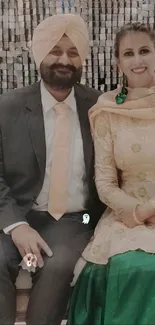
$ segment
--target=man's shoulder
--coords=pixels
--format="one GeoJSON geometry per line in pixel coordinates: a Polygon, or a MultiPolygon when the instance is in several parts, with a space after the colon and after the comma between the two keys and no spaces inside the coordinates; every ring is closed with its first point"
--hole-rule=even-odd
{"type": "Polygon", "coordinates": [[[94,88],[92,88],[90,87],[79,83],[78,85],[77,83],[77,88],[79,88],[83,93],[84,94],[88,97],[93,99],[97,99],[101,94],[102,96],[102,92],[101,91],[94,88]]]}
{"type": "Polygon", "coordinates": [[[30,94],[37,91],[39,86],[39,83],[36,83],[25,87],[19,88],[8,90],[9,91],[5,93],[0,96],[0,107],[2,107],[4,103],[4,105],[9,105],[9,104],[13,105],[19,103],[21,99],[22,100],[24,101],[27,97],[30,94]]]}

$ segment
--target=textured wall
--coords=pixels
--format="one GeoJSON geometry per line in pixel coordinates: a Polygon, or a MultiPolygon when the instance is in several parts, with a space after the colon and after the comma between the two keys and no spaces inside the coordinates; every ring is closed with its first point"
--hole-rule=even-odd
{"type": "Polygon", "coordinates": [[[84,18],[88,25],[90,37],[90,49],[88,57],[85,64],[83,72],[82,83],[86,83],[90,86],[104,90],[112,89],[118,82],[113,59],[113,44],[116,28],[126,23],[132,21],[136,21],[149,23],[154,27],[155,4],[155,0],[0,0],[0,93],[4,93],[9,89],[25,86],[33,83],[38,80],[38,76],[30,50],[32,34],[34,29],[40,21],[52,14],[68,12],[80,14],[84,18]]]}

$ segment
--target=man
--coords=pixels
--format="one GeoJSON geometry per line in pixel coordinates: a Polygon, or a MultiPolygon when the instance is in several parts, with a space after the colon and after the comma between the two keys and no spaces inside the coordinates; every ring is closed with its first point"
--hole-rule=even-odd
{"type": "Polygon", "coordinates": [[[74,267],[79,257],[89,240],[93,230],[105,207],[99,200],[94,183],[94,159],[92,142],[88,118],[88,111],[96,102],[100,92],[79,84],[82,72],[82,65],[87,55],[89,46],[88,33],[85,23],[79,16],[67,14],[65,15],[56,15],[48,18],[39,24],[34,33],[32,44],[33,55],[41,76],[41,82],[22,89],[13,90],[1,96],[0,103],[0,122],[1,132],[0,155],[0,260],[0,324],[7,325],[13,324],[15,320],[15,305],[16,293],[14,284],[19,271],[19,264],[24,256],[30,253],[35,255],[37,259],[37,269],[32,275],[33,284],[27,314],[27,324],[39,325],[60,324],[65,312],[70,292],[70,284],[72,280],[74,267]]]}

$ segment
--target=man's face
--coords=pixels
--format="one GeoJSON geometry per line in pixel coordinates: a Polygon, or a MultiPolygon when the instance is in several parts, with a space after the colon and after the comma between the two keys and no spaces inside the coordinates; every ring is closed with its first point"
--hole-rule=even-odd
{"type": "Polygon", "coordinates": [[[68,37],[64,35],[54,48],[50,52],[45,58],[40,66],[40,71],[41,77],[46,84],[53,88],[57,90],[61,90],[68,89],[72,88],[76,83],[80,81],[82,74],[82,65],[80,56],[76,47],[68,37]]]}

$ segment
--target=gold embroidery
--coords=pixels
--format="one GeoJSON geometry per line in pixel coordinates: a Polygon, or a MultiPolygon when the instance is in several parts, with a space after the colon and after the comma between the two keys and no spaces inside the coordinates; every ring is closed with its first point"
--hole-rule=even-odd
{"type": "Polygon", "coordinates": [[[123,159],[120,160],[120,164],[123,168],[124,167],[125,163],[123,159]]]}
{"type": "Polygon", "coordinates": [[[135,197],[135,193],[132,191],[127,193],[129,194],[129,195],[133,197],[135,197]]]}
{"type": "Polygon", "coordinates": [[[141,197],[142,197],[146,196],[147,192],[145,188],[143,187],[141,188],[139,188],[138,192],[140,196],[141,197]]]}
{"type": "Polygon", "coordinates": [[[107,165],[111,165],[112,163],[112,158],[111,157],[108,157],[104,158],[104,164],[107,165]]]}
{"type": "Polygon", "coordinates": [[[133,123],[138,125],[139,124],[141,123],[141,120],[133,117],[131,119],[133,123]]]}
{"type": "Polygon", "coordinates": [[[101,137],[105,137],[107,133],[107,129],[101,124],[100,124],[97,129],[97,135],[101,137]]]}
{"type": "Polygon", "coordinates": [[[110,201],[107,199],[105,199],[104,202],[108,207],[110,205],[110,201]]]}
{"type": "Polygon", "coordinates": [[[131,147],[132,151],[135,153],[139,152],[141,149],[141,148],[140,144],[133,144],[131,147]]]}
{"type": "Polygon", "coordinates": [[[143,172],[139,172],[137,175],[138,179],[142,181],[146,180],[146,174],[143,172]]]}
{"type": "Polygon", "coordinates": [[[122,228],[119,229],[115,231],[117,234],[121,234],[124,233],[124,229],[122,228]]]}
{"type": "Polygon", "coordinates": [[[102,196],[102,200],[108,207],[111,203],[103,194],[102,196]]]}

